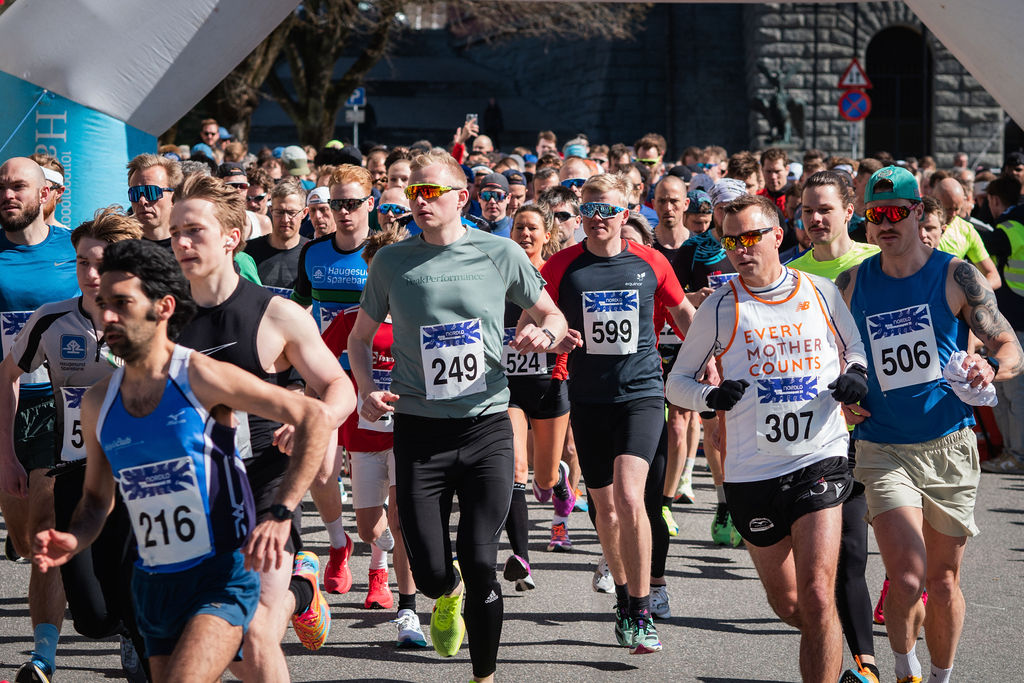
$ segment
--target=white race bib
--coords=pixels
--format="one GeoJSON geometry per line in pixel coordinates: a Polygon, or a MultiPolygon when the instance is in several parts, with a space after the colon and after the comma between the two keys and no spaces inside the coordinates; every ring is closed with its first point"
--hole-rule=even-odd
{"type": "Polygon", "coordinates": [[[331,302],[320,302],[317,307],[317,321],[321,334],[326,331],[335,318],[345,309],[345,305],[331,302]]]}
{"type": "Polygon", "coordinates": [[[941,367],[929,305],[921,304],[898,310],[866,316],[866,320],[875,375],[883,392],[938,380],[941,376],[941,367]]]}
{"type": "Polygon", "coordinates": [[[717,274],[711,274],[707,276],[709,287],[715,290],[726,284],[731,280],[737,276],[737,273],[731,273],[723,274],[719,273],[717,274]]]}
{"type": "Polygon", "coordinates": [[[583,315],[585,331],[586,349],[587,354],[604,355],[627,355],[637,352],[637,340],[639,332],[639,299],[637,290],[583,292],[583,315]]]}
{"type": "MultiPolygon", "coordinates": [[[[393,413],[389,412],[385,414],[375,422],[370,422],[364,418],[359,414],[363,403],[362,398],[357,395],[357,400],[358,428],[378,432],[393,432],[393,413]]],[[[391,381],[391,370],[385,369],[386,370],[373,369],[372,374],[375,385],[382,391],[390,391],[391,381]]]]}
{"type": "MultiPolygon", "coordinates": [[[[0,347],[5,358],[11,353],[15,338],[21,331],[32,315],[33,311],[12,311],[0,313],[0,347]]],[[[50,382],[48,369],[43,365],[33,372],[21,375],[20,381],[23,385],[32,384],[45,384],[50,382]]]]}
{"type": "Polygon", "coordinates": [[[289,300],[294,289],[289,288],[285,288],[272,286],[268,285],[263,285],[265,289],[276,295],[280,296],[289,300]]]}
{"type": "Polygon", "coordinates": [[[187,457],[122,469],[118,478],[124,501],[129,511],[137,541],[139,555],[145,565],[151,567],[175,564],[204,556],[212,551],[205,509],[198,485],[194,464],[191,458],[187,457]]]}
{"type": "Polygon", "coordinates": [[[820,378],[816,376],[790,377],[759,378],[747,391],[756,390],[756,440],[759,454],[792,456],[794,444],[801,443],[801,450],[814,451],[814,444],[824,433],[822,427],[835,409],[835,404],[829,391],[818,384],[820,378]]]}
{"type": "Polygon", "coordinates": [[[421,357],[427,400],[447,399],[478,393],[486,390],[484,346],[480,318],[452,323],[421,326],[421,357]]]}
{"type": "Polygon", "coordinates": [[[82,397],[89,387],[60,387],[60,394],[63,404],[63,432],[62,447],[60,455],[61,460],[67,462],[79,460],[87,456],[84,444],[84,437],[81,425],[81,405],[82,397]]]}
{"type": "Polygon", "coordinates": [[[547,364],[547,354],[543,352],[535,352],[521,353],[509,345],[514,338],[516,328],[505,328],[504,332],[502,352],[502,364],[506,376],[530,376],[550,374],[547,364]]]}

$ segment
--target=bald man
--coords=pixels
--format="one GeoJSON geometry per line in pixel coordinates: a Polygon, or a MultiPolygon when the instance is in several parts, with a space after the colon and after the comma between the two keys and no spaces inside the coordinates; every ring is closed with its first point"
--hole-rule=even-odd
{"type": "MultiPolygon", "coordinates": [[[[52,191],[39,165],[31,159],[16,156],[0,166],[0,313],[0,332],[4,357],[12,351],[13,340],[37,308],[46,303],[65,300],[78,295],[75,252],[67,230],[46,226],[41,209],[48,201],[52,191]]],[[[47,370],[43,367],[34,373],[20,375],[0,390],[0,507],[8,532],[8,542],[20,556],[30,557],[31,537],[38,531],[54,527],[53,479],[45,474],[56,463],[55,404],[47,370]]],[[[34,647],[29,661],[20,668],[16,680],[48,680],[52,676],[57,642],[66,602],[59,572],[42,573],[33,565],[28,588],[29,613],[34,631],[34,647]]],[[[32,358],[15,360],[23,371],[32,358]]],[[[75,350],[71,349],[67,358],[72,360],[75,350]]]]}
{"type": "Polygon", "coordinates": [[[583,183],[593,175],[591,168],[582,158],[576,157],[568,157],[559,169],[558,174],[559,181],[561,185],[569,188],[579,197],[583,183]]]}
{"type": "Polygon", "coordinates": [[[494,151],[494,146],[490,137],[486,135],[479,135],[474,140],[472,146],[472,152],[477,153],[486,153],[488,154],[494,151]]]}
{"type": "Polygon", "coordinates": [[[968,214],[968,203],[966,194],[960,181],[951,177],[940,180],[933,188],[932,194],[943,206],[943,233],[938,245],[938,249],[970,262],[979,268],[993,290],[1000,288],[1001,281],[997,270],[974,226],[965,219],[968,214]]]}

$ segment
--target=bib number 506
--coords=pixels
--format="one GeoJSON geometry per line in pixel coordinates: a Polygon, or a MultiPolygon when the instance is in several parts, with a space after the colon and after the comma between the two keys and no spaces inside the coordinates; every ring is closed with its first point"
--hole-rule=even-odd
{"type": "Polygon", "coordinates": [[[168,545],[170,541],[170,534],[172,530],[179,541],[187,543],[195,536],[195,524],[189,516],[191,512],[189,506],[181,505],[174,509],[172,516],[172,523],[173,529],[169,526],[166,514],[168,510],[164,509],[154,516],[142,511],[139,516],[139,526],[145,528],[144,539],[144,547],[154,547],[162,540],[162,545],[168,545]]]}
{"type": "Polygon", "coordinates": [[[886,375],[891,376],[896,374],[898,370],[906,373],[912,371],[916,368],[927,369],[931,363],[931,357],[928,351],[928,346],[925,340],[915,342],[912,347],[906,343],[894,347],[883,348],[881,355],[882,372],[886,375]]]}

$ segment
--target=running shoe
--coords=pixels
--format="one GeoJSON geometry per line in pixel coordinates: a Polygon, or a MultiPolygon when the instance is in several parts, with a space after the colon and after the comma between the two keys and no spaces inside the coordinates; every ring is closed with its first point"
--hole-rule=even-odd
{"type": "Polygon", "coordinates": [[[504,566],[503,573],[503,577],[507,580],[513,582],[529,577],[531,573],[530,565],[525,559],[518,555],[513,554],[507,560],[504,566]]]}
{"type": "Polygon", "coordinates": [[[589,512],[589,506],[587,500],[583,496],[582,492],[577,488],[573,490],[576,496],[576,501],[574,506],[574,510],[582,512],[589,512]]]}
{"type": "MultiPolygon", "coordinates": [[[[430,626],[431,638],[434,649],[441,657],[450,657],[456,655],[460,649],[465,635],[465,623],[461,613],[465,589],[464,583],[458,595],[454,596],[442,596],[436,600],[432,613],[430,626]]],[[[454,562],[453,565],[455,572],[462,578],[458,562],[454,562]]]]}
{"type": "Polygon", "coordinates": [[[991,473],[1010,474],[1024,474],[1024,464],[1010,453],[1004,453],[997,458],[986,460],[981,463],[980,467],[983,472],[991,473]]]}
{"type": "Polygon", "coordinates": [[[923,683],[923,677],[911,675],[906,677],[897,679],[897,683],[923,683]]]}
{"type": "Polygon", "coordinates": [[[660,619],[671,619],[671,613],[667,586],[663,585],[652,585],[650,588],[650,611],[653,617],[660,619]]]}
{"type": "Polygon", "coordinates": [[[633,648],[635,634],[633,632],[631,623],[628,617],[621,612],[617,605],[615,611],[615,620],[614,631],[617,642],[621,647],[633,648]]]}
{"type": "Polygon", "coordinates": [[[391,552],[394,548],[395,544],[395,540],[391,532],[389,527],[386,527],[382,534],[378,537],[374,543],[382,552],[391,552]]]}
{"type": "Polygon", "coordinates": [[[389,586],[389,577],[387,568],[369,570],[368,581],[368,593],[364,603],[364,608],[369,609],[389,609],[393,607],[393,596],[389,586]]]}
{"type": "Polygon", "coordinates": [[[521,579],[517,579],[515,582],[515,588],[517,592],[523,592],[535,589],[536,585],[531,574],[521,579]]]}
{"type": "Polygon", "coordinates": [[[397,624],[398,628],[398,635],[396,641],[396,646],[400,648],[425,648],[427,644],[421,627],[419,618],[414,611],[407,609],[403,609],[398,611],[397,618],[391,622],[397,624]]]}
{"type": "Polygon", "coordinates": [[[539,503],[546,503],[551,500],[553,493],[553,489],[540,489],[535,480],[532,485],[535,498],[539,503]]]}
{"type": "Polygon", "coordinates": [[[347,542],[346,546],[342,548],[330,548],[329,560],[325,568],[323,582],[324,588],[328,593],[339,594],[345,594],[351,589],[353,578],[348,562],[353,549],[354,543],[351,536],[346,536],[347,542]]]}
{"type": "Polygon", "coordinates": [[[884,608],[884,601],[889,588],[890,580],[886,578],[883,583],[879,598],[873,612],[873,622],[880,625],[885,625],[884,608]]]}
{"type": "Polygon", "coordinates": [[[738,547],[743,544],[743,538],[739,531],[735,526],[732,520],[730,514],[729,522],[730,538],[730,542],[733,548],[738,547]]]}
{"type": "Polygon", "coordinates": [[[574,508],[576,500],[576,495],[574,490],[569,481],[569,465],[562,460],[559,464],[559,478],[558,482],[553,489],[553,504],[555,515],[561,517],[568,517],[574,508]],[[567,497],[561,497],[558,493],[559,489],[563,490],[567,497]]]}
{"type": "Polygon", "coordinates": [[[662,645],[658,636],[653,620],[648,617],[641,617],[636,619],[630,619],[630,625],[632,632],[632,637],[633,643],[630,649],[630,654],[638,655],[658,652],[662,650],[662,645]]]}
{"type": "Polygon", "coordinates": [[[731,530],[733,525],[726,503],[717,503],[716,512],[711,525],[711,534],[714,544],[723,546],[731,544],[731,530]]]}
{"type": "Polygon", "coordinates": [[[610,594],[614,593],[615,589],[615,585],[606,560],[602,557],[594,572],[592,580],[592,587],[595,592],[610,594]]]}
{"type": "Polygon", "coordinates": [[[552,526],[551,535],[551,539],[547,547],[547,552],[569,552],[572,548],[572,543],[567,532],[565,523],[559,523],[552,526]]]}
{"type": "Polygon", "coordinates": [[[857,670],[851,668],[844,671],[838,683],[879,683],[878,678],[871,672],[865,668],[857,670]]]}
{"type": "Polygon", "coordinates": [[[124,635],[120,635],[120,658],[122,669],[126,679],[131,683],[148,683],[148,678],[145,671],[132,640],[124,635]]]}
{"type": "Polygon", "coordinates": [[[300,551],[295,557],[293,576],[300,576],[306,579],[311,583],[313,590],[313,598],[307,611],[300,615],[292,615],[291,622],[294,630],[301,643],[306,649],[315,651],[325,643],[329,633],[331,624],[331,617],[329,608],[325,598],[319,587],[319,559],[314,553],[307,551],[300,551]]]}
{"type": "Polygon", "coordinates": [[[691,477],[688,474],[681,477],[675,493],[675,500],[684,504],[693,504],[695,501],[695,497],[692,485],[691,477]]]}
{"type": "Polygon", "coordinates": [[[31,659],[16,670],[15,683],[50,683],[54,672],[54,666],[47,662],[35,652],[31,652],[31,659]]]}
{"type": "Polygon", "coordinates": [[[670,508],[666,506],[662,506],[661,510],[664,521],[667,527],[669,536],[674,537],[678,535],[679,531],[678,525],[675,521],[670,508]]]}

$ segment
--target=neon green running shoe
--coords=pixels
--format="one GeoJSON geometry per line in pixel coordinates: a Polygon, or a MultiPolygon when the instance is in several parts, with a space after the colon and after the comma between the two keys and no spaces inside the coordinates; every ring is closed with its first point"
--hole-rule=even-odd
{"type": "Polygon", "coordinates": [[[662,515],[668,530],[668,534],[672,537],[678,536],[679,528],[673,517],[671,509],[666,506],[662,506],[662,515]]]}
{"type": "MultiPolygon", "coordinates": [[[[430,627],[431,641],[436,652],[443,657],[451,657],[458,653],[462,645],[466,630],[462,610],[465,588],[463,583],[462,590],[457,596],[442,596],[436,600],[431,617],[430,627]]],[[[461,580],[461,571],[457,561],[452,563],[455,571],[461,580]]]]}
{"type": "Polygon", "coordinates": [[[732,521],[727,506],[723,503],[718,503],[715,515],[712,522],[711,531],[712,541],[717,545],[727,546],[731,544],[731,531],[733,527],[732,521]]]}

